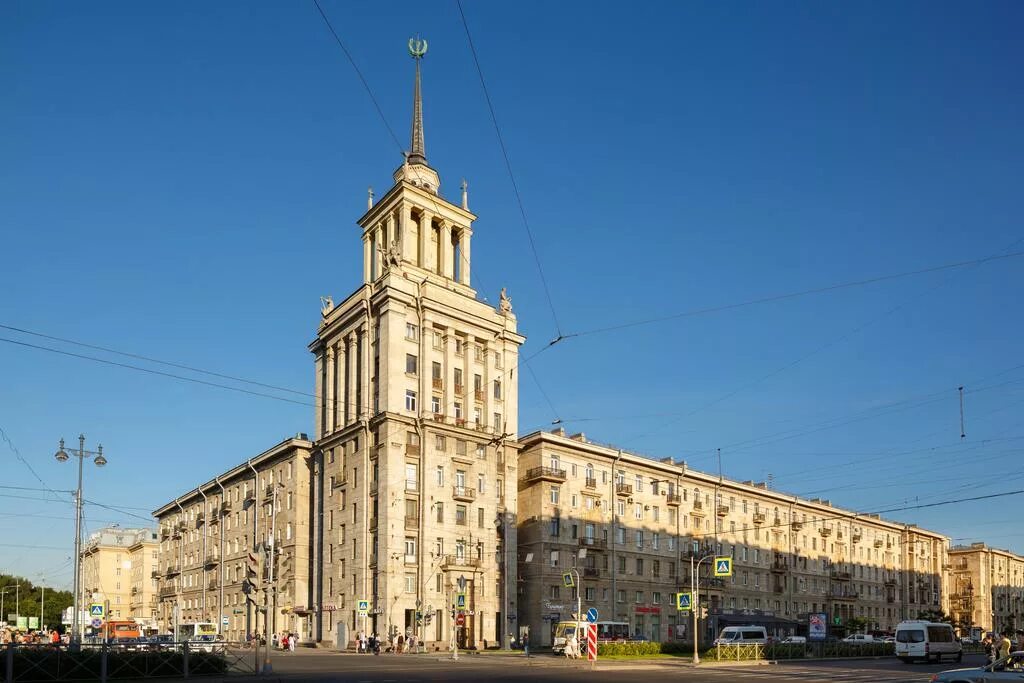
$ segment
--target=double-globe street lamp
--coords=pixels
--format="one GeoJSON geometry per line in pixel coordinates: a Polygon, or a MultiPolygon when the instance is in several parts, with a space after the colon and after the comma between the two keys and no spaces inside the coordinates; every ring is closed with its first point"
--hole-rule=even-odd
{"type": "Polygon", "coordinates": [[[55,455],[56,460],[62,463],[68,461],[71,456],[78,457],[78,478],[75,499],[76,512],[75,521],[74,556],[74,584],[73,607],[71,641],[81,642],[80,607],[80,570],[82,498],[83,462],[86,456],[92,456],[95,465],[101,467],[105,465],[107,461],[103,454],[103,448],[100,444],[96,452],[84,449],[85,437],[81,433],[79,439],[79,450],[65,450],[64,440],[60,439],[59,448],[55,455]]]}

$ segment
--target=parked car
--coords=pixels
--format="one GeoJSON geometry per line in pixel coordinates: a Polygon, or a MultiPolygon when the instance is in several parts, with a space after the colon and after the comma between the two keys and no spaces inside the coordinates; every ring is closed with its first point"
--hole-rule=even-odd
{"type": "Polygon", "coordinates": [[[789,636],[780,641],[780,644],[807,644],[807,638],[803,636],[797,636],[789,636]]]}
{"type": "Polygon", "coordinates": [[[873,636],[866,634],[852,634],[842,639],[843,643],[856,645],[873,644],[877,642],[873,636]]]}
{"type": "Polygon", "coordinates": [[[149,638],[148,642],[150,650],[167,650],[174,649],[175,645],[174,637],[170,634],[159,634],[149,638]]]}
{"type": "Polygon", "coordinates": [[[1015,651],[1008,657],[982,667],[947,670],[933,675],[929,680],[935,683],[986,683],[1000,681],[1015,681],[1020,682],[1024,676],[1024,651],[1015,651]]]}

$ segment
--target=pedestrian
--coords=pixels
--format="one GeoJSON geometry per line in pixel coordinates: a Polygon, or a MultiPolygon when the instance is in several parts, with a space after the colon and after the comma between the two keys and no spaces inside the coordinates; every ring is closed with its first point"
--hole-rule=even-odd
{"type": "Polygon", "coordinates": [[[361,641],[362,653],[369,653],[368,644],[369,646],[369,637],[366,631],[362,632],[361,641]]]}
{"type": "Polygon", "coordinates": [[[1006,658],[1010,656],[1011,646],[1010,631],[1003,633],[1003,637],[999,647],[999,658],[1006,658]]]}
{"type": "Polygon", "coordinates": [[[397,645],[394,650],[395,654],[401,654],[404,649],[405,638],[403,635],[399,635],[397,639],[397,645]]]}
{"type": "Polygon", "coordinates": [[[290,652],[294,653],[296,648],[297,634],[291,633],[288,640],[290,652]]]}
{"type": "Polygon", "coordinates": [[[522,637],[524,653],[528,659],[530,657],[529,648],[529,627],[525,627],[522,637]]]}
{"type": "Polygon", "coordinates": [[[289,647],[289,641],[287,633],[283,633],[279,641],[281,645],[281,649],[284,651],[288,651],[289,647]]]}
{"type": "Polygon", "coordinates": [[[276,632],[272,634],[271,640],[271,644],[273,649],[277,649],[278,645],[278,635],[276,632]]]}

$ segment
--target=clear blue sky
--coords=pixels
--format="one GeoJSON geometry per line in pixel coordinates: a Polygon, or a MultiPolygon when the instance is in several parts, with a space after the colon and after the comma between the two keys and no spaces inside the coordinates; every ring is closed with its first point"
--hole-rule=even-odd
{"type": "MultiPolygon", "coordinates": [[[[467,3],[465,7],[564,333],[834,284],[1024,249],[1024,150],[1020,3],[467,3]]],[[[82,3],[21,1],[0,4],[0,254],[0,322],[312,392],[312,360],[306,349],[319,317],[319,295],[346,296],[361,280],[361,250],[355,219],[364,211],[367,185],[384,192],[401,157],[365,92],[311,2],[82,3]]],[[[566,340],[531,361],[553,409],[526,371],[521,378],[521,433],[561,419],[592,438],[714,471],[718,446],[727,477],[774,480],[780,490],[826,496],[850,509],[871,510],[1020,488],[1024,425],[1023,258],[1013,259],[566,340]],[[967,387],[967,438],[961,441],[956,387],[967,387]]],[[[74,469],[51,458],[59,436],[104,443],[110,465],[87,471],[86,498],[140,513],[297,431],[312,432],[312,408],[180,382],[0,342],[0,426],[50,488],[72,489],[74,469]]],[[[403,144],[407,145],[413,70],[404,42],[417,31],[431,41],[424,72],[427,153],[451,198],[465,176],[475,213],[474,283],[492,303],[507,285],[531,355],[556,335],[455,3],[347,3],[325,0],[325,6],[403,144]]],[[[36,492],[0,488],[0,535],[5,543],[53,546],[40,550],[0,545],[0,569],[69,581],[70,505],[36,500],[36,492]]],[[[1016,497],[889,514],[945,533],[1024,551],[1016,497]]],[[[0,443],[0,480],[4,486],[40,486],[5,443],[0,443]]],[[[139,522],[122,513],[87,506],[87,526],[139,522]]],[[[2,329],[2,338],[42,341],[2,329]]]]}

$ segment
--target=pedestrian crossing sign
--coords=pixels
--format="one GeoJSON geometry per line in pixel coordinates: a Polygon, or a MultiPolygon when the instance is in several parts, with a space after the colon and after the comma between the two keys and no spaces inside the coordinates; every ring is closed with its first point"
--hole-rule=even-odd
{"type": "Polygon", "coordinates": [[[105,614],[104,604],[100,603],[92,603],[90,606],[90,616],[95,617],[103,618],[105,614]]]}
{"type": "Polygon", "coordinates": [[[461,610],[466,610],[466,593],[456,593],[456,609],[461,610]]]}
{"type": "Polygon", "coordinates": [[[732,557],[716,557],[714,561],[715,562],[714,569],[714,575],[717,577],[725,577],[732,576],[732,557]]]}
{"type": "Polygon", "coordinates": [[[571,572],[567,572],[562,574],[564,586],[568,588],[572,588],[576,586],[575,585],[573,574],[571,572]]]}
{"type": "Polygon", "coordinates": [[[676,593],[677,611],[688,611],[692,608],[691,593],[689,592],[676,593]]]}
{"type": "Polygon", "coordinates": [[[369,609],[369,602],[366,600],[359,600],[357,605],[357,609],[360,616],[365,617],[368,615],[369,609]]]}

